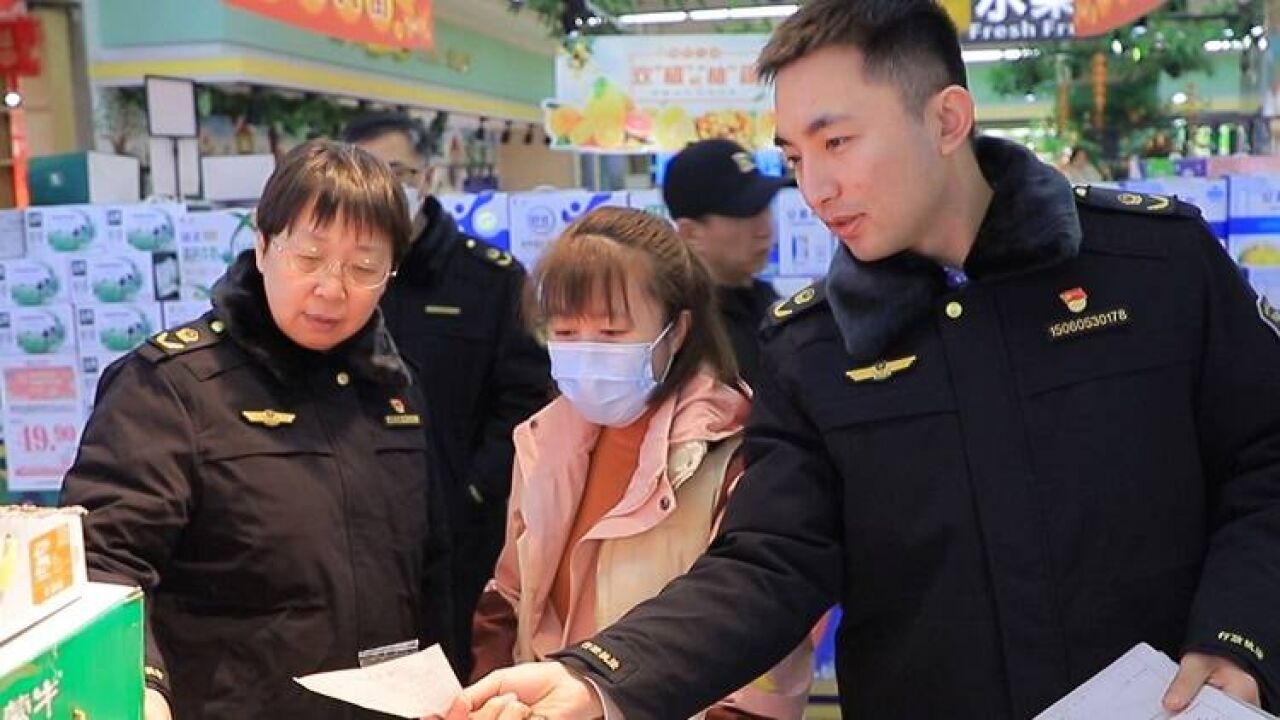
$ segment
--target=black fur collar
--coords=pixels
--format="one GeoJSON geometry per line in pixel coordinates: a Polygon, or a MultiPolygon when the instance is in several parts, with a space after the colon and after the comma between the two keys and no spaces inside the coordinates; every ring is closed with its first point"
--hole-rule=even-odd
{"type": "MultiPolygon", "coordinates": [[[[979,165],[994,194],[963,271],[971,281],[992,280],[1051,266],[1078,255],[1082,235],[1071,185],[1063,175],[1017,144],[993,138],[978,138],[975,143],[979,165]]],[[[945,271],[934,262],[906,252],[871,264],[857,261],[843,245],[839,245],[826,280],[826,295],[848,353],[857,361],[875,362],[898,335],[915,323],[926,319],[937,297],[947,290],[945,271]]]]}
{"type": "Polygon", "coordinates": [[[317,366],[327,365],[336,360],[349,367],[356,375],[374,383],[400,388],[411,385],[411,375],[384,324],[380,310],[376,310],[369,322],[350,339],[327,353],[308,350],[295,344],[280,331],[271,317],[267,304],[262,275],[257,269],[253,250],[246,250],[232,263],[227,272],[214,286],[212,299],[215,315],[226,323],[228,336],[252,358],[285,384],[297,384],[304,381],[317,366]]]}

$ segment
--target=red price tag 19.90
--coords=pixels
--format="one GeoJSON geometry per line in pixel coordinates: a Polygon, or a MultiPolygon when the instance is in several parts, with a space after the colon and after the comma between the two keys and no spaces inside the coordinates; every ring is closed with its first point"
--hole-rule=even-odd
{"type": "Polygon", "coordinates": [[[4,437],[7,454],[9,489],[17,491],[40,491],[57,490],[66,471],[70,468],[77,452],[83,416],[74,357],[54,358],[12,358],[1,361],[4,397],[3,407],[4,437]]]}

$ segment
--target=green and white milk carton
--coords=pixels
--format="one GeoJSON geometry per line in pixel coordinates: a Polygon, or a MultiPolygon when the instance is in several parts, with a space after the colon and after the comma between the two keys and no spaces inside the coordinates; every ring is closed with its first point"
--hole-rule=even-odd
{"type": "Polygon", "coordinates": [[[82,597],[0,646],[0,717],[36,720],[67,719],[141,720],[142,716],[144,681],[144,624],[143,595],[138,588],[87,582],[82,597]]]}

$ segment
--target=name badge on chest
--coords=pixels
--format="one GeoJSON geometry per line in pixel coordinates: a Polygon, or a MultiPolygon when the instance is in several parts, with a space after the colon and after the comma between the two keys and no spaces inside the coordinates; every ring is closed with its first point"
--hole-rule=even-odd
{"type": "Polygon", "coordinates": [[[1066,307],[1075,317],[1051,323],[1046,327],[1047,336],[1052,341],[1061,341],[1104,330],[1128,325],[1131,321],[1131,313],[1129,309],[1122,306],[1087,314],[1089,303],[1089,295],[1083,287],[1077,287],[1059,293],[1059,298],[1066,307]]]}

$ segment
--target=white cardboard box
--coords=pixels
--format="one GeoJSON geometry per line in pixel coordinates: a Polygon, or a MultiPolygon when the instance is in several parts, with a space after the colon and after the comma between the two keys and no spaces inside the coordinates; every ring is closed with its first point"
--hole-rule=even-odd
{"type": "Polygon", "coordinates": [[[179,221],[178,246],[181,283],[180,300],[208,300],[214,283],[225,273],[228,266],[240,252],[253,247],[256,235],[247,210],[219,210],[215,211],[190,213],[179,221]]]}
{"type": "Polygon", "coordinates": [[[12,357],[19,356],[39,356],[72,355],[76,352],[72,305],[67,304],[38,307],[22,307],[0,308],[0,356],[12,357]]]}
{"type": "Polygon", "coordinates": [[[0,306],[21,306],[26,307],[69,303],[70,299],[69,285],[64,264],[55,260],[31,259],[0,260],[0,306]]]}
{"type": "Polygon", "coordinates": [[[112,243],[122,241],[122,236],[117,228],[108,228],[107,217],[104,206],[84,205],[29,207],[25,212],[25,240],[28,257],[44,258],[63,257],[70,253],[87,253],[105,251],[113,248],[112,243]]]}
{"type": "Polygon", "coordinates": [[[176,242],[178,221],[187,214],[185,205],[174,203],[142,203],[107,208],[109,226],[113,210],[120,213],[121,242],[138,250],[150,252],[176,249],[176,242]]]}
{"type": "Polygon", "coordinates": [[[81,510],[69,508],[65,509],[1,506],[0,511],[0,644],[74,601],[83,594],[87,579],[81,510]]]}
{"type": "Polygon", "coordinates": [[[121,355],[131,350],[162,329],[163,325],[160,303],[151,302],[134,303],[113,303],[83,304],[75,306],[75,317],[78,353],[82,355],[121,355]]]}
{"type": "Polygon", "coordinates": [[[25,210],[20,209],[0,210],[0,259],[17,259],[26,256],[25,210]]]}
{"type": "Polygon", "coordinates": [[[602,206],[628,207],[628,193],[623,191],[598,193],[587,191],[546,191],[512,194],[509,199],[511,227],[511,254],[527,268],[532,269],[543,252],[571,223],[592,210],[602,206]]]}
{"type": "Polygon", "coordinates": [[[192,323],[212,309],[211,303],[207,300],[194,300],[190,301],[179,301],[162,303],[162,327],[169,329],[175,328],[192,323]]]}
{"type": "Polygon", "coordinates": [[[153,254],[129,249],[119,249],[113,252],[103,253],[77,254],[67,259],[67,274],[70,285],[72,302],[77,304],[150,302],[156,300],[153,254]]]}

